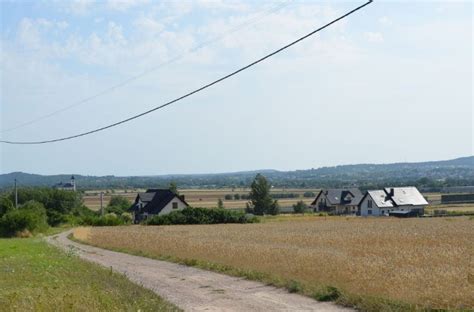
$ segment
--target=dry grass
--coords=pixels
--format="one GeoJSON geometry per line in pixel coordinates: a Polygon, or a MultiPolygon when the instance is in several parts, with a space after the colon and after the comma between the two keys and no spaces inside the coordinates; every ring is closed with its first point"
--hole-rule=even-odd
{"type": "MultiPolygon", "coordinates": [[[[225,208],[232,209],[242,209],[246,207],[247,200],[225,200],[224,197],[228,194],[249,194],[250,189],[246,188],[237,188],[233,190],[231,189],[180,189],[180,194],[185,195],[186,200],[192,207],[199,207],[212,208],[217,206],[217,202],[220,197],[223,200],[225,208]]],[[[311,203],[314,198],[304,198],[303,195],[306,192],[311,191],[316,194],[319,190],[315,189],[287,189],[275,188],[270,192],[275,193],[294,193],[299,194],[299,198],[287,199],[279,199],[280,207],[290,207],[298,201],[303,199],[307,204],[311,203]]],[[[100,209],[100,191],[86,193],[83,198],[85,205],[91,209],[96,210],[100,209]]],[[[110,200],[111,195],[117,195],[124,196],[131,201],[135,199],[137,194],[136,192],[126,193],[117,190],[115,194],[108,194],[104,195],[104,205],[106,205],[110,200]]]]}
{"type": "Polygon", "coordinates": [[[402,219],[384,218],[333,218],[305,216],[292,218],[285,222],[269,222],[258,224],[199,225],[191,226],[139,226],[79,229],[73,234],[78,238],[94,245],[157,257],[171,257],[175,259],[191,259],[253,272],[259,272],[283,281],[296,281],[306,294],[311,294],[327,285],[336,286],[348,298],[346,302],[359,304],[362,309],[377,310],[383,307],[383,300],[398,301],[415,305],[419,308],[474,308],[473,262],[474,234],[474,221],[467,218],[402,219]],[[372,306],[371,300],[379,302],[372,306]]]}

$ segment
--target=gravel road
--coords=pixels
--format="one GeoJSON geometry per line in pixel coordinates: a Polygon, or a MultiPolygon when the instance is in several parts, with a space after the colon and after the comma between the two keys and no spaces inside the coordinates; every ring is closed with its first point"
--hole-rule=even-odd
{"type": "Polygon", "coordinates": [[[290,294],[285,290],[265,285],[261,283],[186,266],[107,250],[77,243],[70,240],[66,237],[72,232],[68,231],[47,238],[48,242],[69,252],[73,252],[81,258],[101,265],[126,275],[131,281],[150,289],[165,299],[186,311],[336,311],[354,311],[331,303],[319,302],[307,297],[296,294],[290,294]]]}

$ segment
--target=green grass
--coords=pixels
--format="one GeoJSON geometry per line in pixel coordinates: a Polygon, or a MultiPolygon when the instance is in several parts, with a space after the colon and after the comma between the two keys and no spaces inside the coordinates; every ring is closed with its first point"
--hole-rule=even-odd
{"type": "Polygon", "coordinates": [[[65,253],[49,245],[41,239],[37,238],[27,239],[0,239],[0,310],[5,311],[145,311],[180,311],[176,307],[166,302],[154,293],[127,280],[125,276],[113,272],[109,270],[81,260],[71,253],[65,253]]]}

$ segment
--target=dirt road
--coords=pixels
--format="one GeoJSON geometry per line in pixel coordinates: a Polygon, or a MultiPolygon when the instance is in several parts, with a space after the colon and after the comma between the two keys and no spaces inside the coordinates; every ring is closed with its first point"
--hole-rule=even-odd
{"type": "Polygon", "coordinates": [[[66,232],[47,238],[48,242],[69,252],[73,252],[83,259],[96,263],[126,275],[132,281],[154,291],[158,295],[186,311],[354,311],[330,303],[318,302],[310,298],[295,294],[291,294],[284,290],[269,286],[256,282],[177,264],[102,249],[73,242],[67,238],[70,232],[66,232]]]}

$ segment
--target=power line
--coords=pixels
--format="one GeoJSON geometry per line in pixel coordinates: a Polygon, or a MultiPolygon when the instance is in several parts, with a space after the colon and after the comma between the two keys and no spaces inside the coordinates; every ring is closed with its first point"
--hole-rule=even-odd
{"type": "Polygon", "coordinates": [[[206,89],[239,73],[279,53],[300,42],[333,24],[343,19],[373,2],[373,0],[370,0],[362,5],[361,5],[313,31],[301,37],[253,62],[230,73],[201,87],[183,95],[166,103],[149,110],[109,125],[85,132],[70,136],[54,139],[39,141],[16,141],[0,140],[0,143],[22,145],[45,144],[68,140],[88,135],[108,129],[128,122],[166,107],[177,102],[206,89]]]}
{"type": "Polygon", "coordinates": [[[97,93],[82,99],[72,104],[39,117],[17,125],[11,128],[0,131],[0,133],[7,133],[30,125],[46,119],[80,105],[84,104],[104,95],[109,93],[157,70],[161,68],[176,62],[188,55],[194,53],[202,48],[212,44],[231,34],[256,23],[267,16],[291,4],[293,0],[288,0],[287,2],[279,3],[268,10],[262,11],[257,15],[230,29],[208,40],[199,43],[195,46],[172,58],[140,73],[134,76],[128,78],[117,84],[107,88],[97,93]]]}

